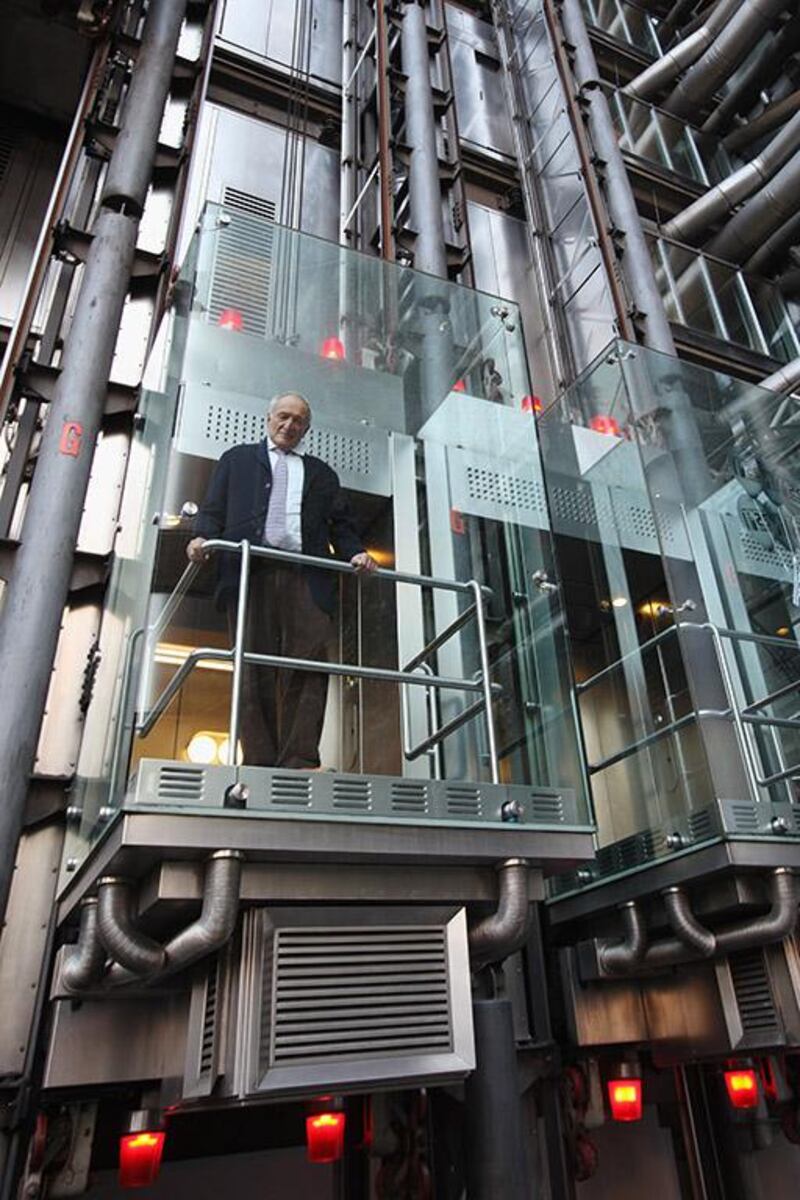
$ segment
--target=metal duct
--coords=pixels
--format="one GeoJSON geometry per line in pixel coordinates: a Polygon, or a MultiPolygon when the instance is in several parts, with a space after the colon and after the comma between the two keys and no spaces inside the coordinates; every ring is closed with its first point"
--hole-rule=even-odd
{"type": "Polygon", "coordinates": [[[491,963],[499,962],[521,947],[526,939],[530,921],[530,906],[528,886],[528,864],[526,859],[508,859],[498,867],[499,883],[499,897],[496,911],[478,922],[469,930],[469,947],[473,969],[478,969],[491,963]]]}
{"type": "Polygon", "coordinates": [[[711,43],[739,6],[740,0],[719,0],[700,27],[644,70],[622,89],[624,94],[646,101],[654,96],[696,60],[711,43]]]}
{"type": "Polygon", "coordinates": [[[795,152],[792,158],[730,219],[722,230],[712,239],[707,248],[709,252],[732,263],[742,265],[762,243],[782,225],[795,215],[797,210],[797,196],[800,189],[800,152],[795,152]]]}
{"type": "Polygon", "coordinates": [[[62,981],[68,991],[79,992],[87,989],[98,983],[102,977],[106,959],[106,952],[98,931],[98,902],[96,898],[88,898],[81,903],[79,934],[76,947],[67,958],[62,971],[62,981]]]}
{"type": "Polygon", "coordinates": [[[790,220],[784,223],[768,238],[757,249],[744,264],[744,272],[759,274],[767,274],[779,256],[784,256],[788,248],[800,238],[800,209],[790,220]]]}
{"type": "Polygon", "coordinates": [[[425,7],[414,0],[404,5],[402,27],[402,64],[405,77],[405,107],[406,139],[411,150],[409,166],[409,196],[412,225],[416,232],[414,255],[414,268],[447,279],[447,263],[442,212],[442,200],[438,158],[425,7]]]}
{"type": "Polygon", "coordinates": [[[800,356],[787,364],[771,375],[760,381],[759,386],[764,389],[779,393],[789,393],[800,385],[800,356]]]}
{"type": "Polygon", "coordinates": [[[780,14],[786,5],[786,0],[743,0],[703,55],[693,64],[661,107],[673,115],[688,118],[696,114],[697,108],[710,100],[716,90],[748,56],[763,33],[780,14]]]}
{"type": "Polygon", "coordinates": [[[733,153],[737,153],[761,137],[770,133],[776,128],[780,127],[787,118],[800,109],[800,91],[794,91],[779,101],[770,105],[756,118],[726,137],[723,141],[725,148],[733,153]]]}
{"type": "Polygon", "coordinates": [[[598,960],[604,973],[613,974],[621,974],[628,973],[641,961],[647,946],[646,926],[636,901],[628,901],[620,907],[624,931],[624,935],[622,941],[600,947],[598,951],[598,960]]]}
{"type": "Polygon", "coordinates": [[[727,127],[738,113],[749,111],[758,102],[760,94],[777,78],[785,68],[787,58],[800,47],[800,13],[789,21],[780,32],[763,47],[755,60],[702,126],[704,132],[718,134],[727,127]]]}
{"type": "Polygon", "coordinates": [[[795,268],[780,275],[777,280],[778,285],[783,295],[795,300],[800,299],[800,269],[795,268]]]}
{"type": "Polygon", "coordinates": [[[736,205],[752,194],[781,168],[800,145],[800,112],[798,112],[767,146],[751,161],[716,185],[666,224],[662,230],[667,237],[694,245],[708,227],[726,212],[732,212],[736,205]]]}
{"type": "Polygon", "coordinates": [[[238,914],[243,853],[230,850],[219,850],[212,855],[206,866],[201,914],[195,921],[172,938],[165,947],[166,963],[163,974],[180,970],[218,949],[227,942],[234,930],[238,914]]]}
{"type": "Polygon", "coordinates": [[[674,892],[665,895],[670,922],[677,936],[651,943],[638,959],[613,953],[619,948],[613,944],[595,943],[597,963],[600,975],[627,976],[664,969],[714,956],[724,956],[741,950],[757,948],[782,940],[793,932],[797,921],[798,883],[790,869],[781,867],[772,872],[770,879],[770,908],[767,914],[715,934],[703,927],[694,917],[688,905],[674,892]]]}
{"type": "Polygon", "coordinates": [[[100,879],[98,886],[98,934],[111,959],[138,977],[152,977],[162,970],[166,962],[165,950],[161,945],[135,928],[131,915],[132,905],[131,886],[128,880],[114,876],[107,876],[100,879]]]}

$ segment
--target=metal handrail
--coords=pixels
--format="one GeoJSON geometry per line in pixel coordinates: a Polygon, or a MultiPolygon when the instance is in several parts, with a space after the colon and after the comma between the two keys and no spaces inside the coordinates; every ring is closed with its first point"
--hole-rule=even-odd
{"type": "MultiPolygon", "coordinates": [[[[474,616],[478,630],[480,668],[475,679],[461,679],[433,674],[428,667],[424,675],[412,674],[422,663],[419,655],[402,669],[378,668],[248,652],[243,648],[248,605],[248,586],[252,556],[347,574],[356,574],[356,568],[346,562],[253,545],[249,541],[233,542],[222,539],[209,539],[203,544],[206,554],[221,552],[241,554],[241,561],[234,640],[231,648],[202,647],[192,650],[137,725],[137,733],[141,738],[149,733],[197,665],[204,661],[229,661],[234,664],[229,729],[230,765],[235,765],[240,721],[242,677],[245,664],[386,681],[423,686],[427,689],[447,689],[482,693],[482,697],[429,736],[423,748],[405,747],[407,756],[410,749],[415,757],[428,750],[482,710],[484,714],[492,782],[500,782],[492,703],[493,694],[501,687],[491,683],[483,598],[492,594],[490,589],[473,580],[461,582],[378,567],[371,575],[387,579],[396,584],[408,584],[472,595],[472,605],[424,648],[420,655],[425,658],[474,616]]],[[[148,629],[148,643],[164,628],[201,564],[192,563],[183,573],[161,613],[148,629]]]]}
{"type": "Polygon", "coordinates": [[[589,774],[594,774],[629,757],[694,720],[726,718],[734,721],[745,770],[754,795],[757,790],[800,775],[800,762],[768,776],[760,774],[761,759],[758,748],[752,739],[753,727],[800,728],[800,722],[795,719],[757,716],[754,710],[796,689],[798,685],[786,685],[762,699],[740,708],[736,699],[734,683],[722,644],[722,639],[779,646],[785,650],[788,643],[782,638],[719,627],[709,622],[677,622],[595,674],[589,679],[576,685],[576,693],[583,694],[612,672],[619,670],[627,660],[637,658],[669,637],[691,631],[702,631],[710,634],[718,663],[728,706],[725,710],[696,710],[639,739],[604,759],[588,765],[589,774]]]}

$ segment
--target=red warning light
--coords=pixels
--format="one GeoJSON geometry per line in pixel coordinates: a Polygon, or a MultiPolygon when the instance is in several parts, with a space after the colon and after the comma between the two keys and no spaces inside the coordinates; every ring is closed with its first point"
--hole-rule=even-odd
{"type": "Polygon", "coordinates": [[[321,357],[342,362],[345,358],[345,349],[341,340],[337,337],[329,337],[323,341],[320,352],[321,357]]]}
{"type": "Polygon", "coordinates": [[[609,1080],[608,1085],[609,1101],[612,1117],[615,1121],[626,1122],[639,1121],[642,1115],[642,1084],[641,1079],[635,1078],[609,1080]]]}
{"type": "Polygon", "coordinates": [[[589,421],[589,428],[599,433],[612,435],[617,437],[621,437],[621,430],[617,421],[612,417],[605,415],[595,415],[589,421]]]}
{"type": "Polygon", "coordinates": [[[540,414],[543,409],[543,404],[541,398],[535,395],[528,394],[522,397],[521,404],[521,408],[523,412],[531,412],[536,415],[540,414]]]}
{"type": "Polygon", "coordinates": [[[759,1092],[756,1072],[752,1069],[733,1069],[724,1071],[724,1079],[730,1102],[735,1109],[752,1109],[758,1105],[759,1097],[759,1092]]]}
{"type": "Polygon", "coordinates": [[[453,385],[452,391],[462,393],[466,392],[466,385],[464,379],[457,379],[453,385]]]}
{"type": "Polygon", "coordinates": [[[342,1156],[344,1144],[345,1116],[344,1112],[324,1112],[306,1117],[307,1156],[311,1163],[328,1163],[336,1161],[342,1156]]]}
{"type": "Polygon", "coordinates": [[[239,310],[232,308],[223,309],[218,318],[218,327],[237,332],[243,331],[243,318],[242,314],[239,310]]]}
{"type": "Polygon", "coordinates": [[[119,1165],[119,1183],[122,1188],[128,1189],[151,1186],[158,1177],[165,1138],[164,1131],[143,1131],[124,1135],[120,1140],[119,1165]]]}

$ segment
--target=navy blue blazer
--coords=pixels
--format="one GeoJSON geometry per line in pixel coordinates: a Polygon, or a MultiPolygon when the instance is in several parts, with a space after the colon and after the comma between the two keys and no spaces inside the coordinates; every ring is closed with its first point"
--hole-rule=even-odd
{"type": "MultiPolygon", "coordinates": [[[[245,539],[261,545],[271,487],[272,475],[266,439],[258,443],[236,446],[225,452],[217,462],[205,498],[194,523],[194,534],[207,538],[219,537],[234,541],[245,539]]],[[[330,557],[332,545],[335,557],[348,561],[365,548],[356,531],[336,473],[321,459],[308,454],[303,456],[304,478],[301,511],[302,552],[313,556],[330,557]]],[[[239,555],[219,554],[218,559],[218,581],[215,595],[218,607],[225,608],[237,594],[240,566],[239,555]]],[[[333,613],[337,594],[336,572],[307,568],[310,590],[316,603],[326,612],[333,613]]]]}

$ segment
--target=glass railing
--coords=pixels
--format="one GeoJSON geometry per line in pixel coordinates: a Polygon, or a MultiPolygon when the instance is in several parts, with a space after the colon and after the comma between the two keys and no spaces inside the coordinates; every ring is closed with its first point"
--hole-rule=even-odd
{"type": "Polygon", "coordinates": [[[790,361],[800,354],[800,338],[789,309],[778,288],[767,281],[748,276],[726,263],[688,247],[659,238],[652,238],[651,247],[656,276],[668,317],[673,322],[724,341],[740,345],[783,362],[790,361]]]}
{"type": "Polygon", "coordinates": [[[539,823],[554,828],[587,827],[591,821],[574,711],[560,595],[545,583],[555,572],[531,391],[518,311],[511,303],[281,228],[251,213],[210,205],[205,211],[174,292],[175,304],[151,362],[132,449],[119,538],[101,639],[102,658],[81,752],[69,855],[77,861],[123,804],[219,810],[243,780],[250,789],[252,816],[311,812],[309,797],[323,795],[334,818],[539,823]],[[302,442],[302,480],[287,505],[300,546],[264,549],[271,474],[264,435],[270,397],[300,394],[311,404],[311,425],[302,442]],[[208,561],[187,564],[187,545],[198,530],[210,539],[208,561]],[[356,574],[349,560],[365,549],[380,568],[369,576],[356,574]],[[270,795],[252,771],[273,767],[270,795]],[[210,766],[218,772],[213,797],[202,789],[210,766]]]}
{"type": "Polygon", "coordinates": [[[733,169],[730,159],[719,140],[696,129],[645,102],[626,95],[622,90],[607,88],[607,96],[622,150],[629,155],[649,162],[707,187],[724,179],[733,169]]]}
{"type": "Polygon", "coordinates": [[[582,0],[587,22],[609,36],[626,43],[656,58],[661,56],[662,52],[657,33],[657,23],[650,13],[634,4],[628,3],[624,0],[582,0]]]}
{"type": "Polygon", "coordinates": [[[598,828],[598,860],[580,873],[583,881],[615,875],[718,838],[800,836],[800,431],[795,403],[742,381],[633,346],[617,344],[538,420],[552,523],[577,682],[576,691],[598,828]]]}

